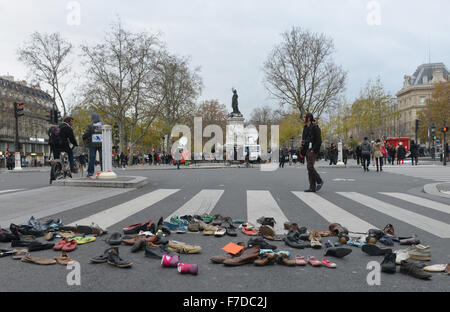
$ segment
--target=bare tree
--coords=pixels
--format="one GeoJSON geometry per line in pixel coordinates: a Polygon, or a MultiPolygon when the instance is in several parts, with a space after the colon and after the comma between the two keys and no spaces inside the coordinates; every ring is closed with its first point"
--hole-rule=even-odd
{"type": "Polygon", "coordinates": [[[262,107],[253,109],[252,113],[251,114],[250,123],[254,125],[255,126],[263,125],[267,125],[269,122],[273,124],[275,117],[275,112],[269,106],[266,106],[262,107]]]}
{"type": "Polygon", "coordinates": [[[318,117],[328,108],[337,102],[339,96],[344,90],[347,75],[340,66],[335,65],[331,57],[334,50],[333,41],[322,34],[315,34],[294,26],[291,30],[282,34],[282,43],[274,47],[263,67],[265,75],[264,84],[270,95],[279,101],[282,106],[287,105],[299,111],[301,119],[306,112],[311,112],[318,117]]]}
{"type": "Polygon", "coordinates": [[[72,50],[72,44],[61,37],[60,33],[47,34],[43,34],[36,32],[31,35],[31,40],[24,43],[23,47],[19,48],[18,53],[18,59],[27,66],[34,81],[38,83],[43,82],[47,83],[53,89],[53,99],[58,99],[63,109],[64,115],[68,114],[63,96],[63,92],[65,87],[64,79],[71,71],[71,67],[67,57],[69,56],[72,50]]]}
{"type": "Polygon", "coordinates": [[[162,109],[160,118],[164,121],[166,128],[166,133],[170,138],[171,130],[179,122],[188,123],[190,119],[194,117],[195,113],[195,101],[200,94],[202,89],[202,81],[199,75],[200,68],[191,70],[189,66],[189,59],[185,57],[179,57],[167,54],[157,63],[155,78],[153,82],[157,92],[155,92],[156,100],[162,104],[162,109]]]}
{"type": "Polygon", "coordinates": [[[82,50],[86,59],[87,69],[87,84],[85,88],[84,104],[97,110],[112,122],[117,122],[120,130],[120,144],[122,152],[126,149],[126,144],[130,144],[130,153],[132,154],[134,148],[147,133],[153,121],[158,115],[161,105],[160,99],[154,94],[158,92],[156,80],[158,72],[156,67],[165,53],[159,40],[159,36],[145,33],[132,33],[123,29],[120,21],[112,26],[103,43],[91,47],[82,45],[82,50]],[[139,125],[139,135],[136,135],[136,129],[139,125]]]}

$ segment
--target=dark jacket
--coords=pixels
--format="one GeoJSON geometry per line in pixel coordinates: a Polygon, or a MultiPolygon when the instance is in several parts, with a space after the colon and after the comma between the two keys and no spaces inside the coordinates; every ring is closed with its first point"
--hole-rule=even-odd
{"type": "Polygon", "coordinates": [[[361,145],[361,151],[362,155],[370,155],[372,152],[372,146],[368,140],[364,140],[362,144],[361,145]]]}
{"type": "Polygon", "coordinates": [[[302,154],[306,156],[306,152],[309,148],[309,143],[312,143],[312,148],[317,155],[320,151],[321,146],[322,142],[321,133],[320,127],[315,123],[311,123],[310,127],[309,128],[306,124],[304,127],[302,137],[303,146],[302,147],[302,154]]]}
{"type": "Polygon", "coordinates": [[[85,144],[88,148],[100,148],[102,147],[102,143],[100,142],[92,142],[92,136],[95,132],[95,127],[93,122],[87,126],[83,135],[83,140],[85,144]]]}
{"type": "Polygon", "coordinates": [[[406,150],[404,146],[403,145],[399,145],[398,147],[397,154],[397,158],[400,159],[405,159],[406,155],[406,150]]]}
{"type": "Polygon", "coordinates": [[[419,150],[418,149],[418,145],[416,144],[411,144],[410,150],[412,158],[413,157],[418,157],[419,150]]]}
{"type": "Polygon", "coordinates": [[[74,147],[78,146],[78,144],[75,138],[72,127],[68,124],[64,122],[59,125],[60,132],[60,136],[62,137],[63,146],[57,148],[57,150],[65,151],[69,151],[70,148],[69,143],[71,143],[74,147]]]}

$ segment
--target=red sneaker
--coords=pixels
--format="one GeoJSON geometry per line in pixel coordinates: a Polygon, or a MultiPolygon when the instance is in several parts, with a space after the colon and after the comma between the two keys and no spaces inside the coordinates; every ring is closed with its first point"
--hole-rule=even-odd
{"type": "Polygon", "coordinates": [[[323,265],[330,268],[336,268],[337,266],[336,264],[328,260],[324,259],[323,258],[321,262],[322,264],[323,265]]]}

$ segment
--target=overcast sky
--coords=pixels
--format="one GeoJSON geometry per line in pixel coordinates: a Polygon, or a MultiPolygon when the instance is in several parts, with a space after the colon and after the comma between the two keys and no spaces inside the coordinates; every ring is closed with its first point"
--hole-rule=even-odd
{"type": "Polygon", "coordinates": [[[217,99],[231,110],[232,86],[238,90],[240,111],[248,118],[253,108],[266,105],[276,108],[277,103],[270,99],[263,85],[262,66],[273,46],[280,42],[280,34],[294,26],[300,26],[314,32],[323,33],[334,40],[336,51],[333,59],[348,72],[346,96],[351,102],[370,78],[380,77],[387,90],[393,95],[402,88],[404,74],[412,75],[419,65],[428,62],[430,49],[432,62],[444,62],[449,69],[450,63],[450,0],[381,0],[377,1],[359,0],[202,0],[134,0],[130,1],[108,0],[76,0],[80,7],[80,25],[71,25],[66,20],[77,12],[68,9],[68,3],[75,1],[58,0],[0,0],[0,14],[2,25],[0,32],[0,75],[11,74],[17,79],[27,79],[27,69],[17,61],[17,49],[34,31],[45,32],[59,32],[77,47],[82,43],[100,42],[111,25],[119,16],[126,28],[135,31],[161,32],[163,39],[172,53],[190,56],[192,67],[201,67],[204,89],[200,99],[217,99]],[[378,13],[377,2],[380,8],[378,13]]]}

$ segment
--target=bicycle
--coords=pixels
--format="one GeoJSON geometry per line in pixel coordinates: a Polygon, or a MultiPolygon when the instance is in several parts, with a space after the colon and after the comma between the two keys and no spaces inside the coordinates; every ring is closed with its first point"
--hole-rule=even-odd
{"type": "Polygon", "coordinates": [[[51,163],[50,180],[50,185],[55,180],[67,179],[65,178],[68,177],[72,178],[72,171],[71,173],[70,165],[68,160],[68,156],[66,152],[61,152],[60,155],[59,159],[54,159],[51,163]]]}

